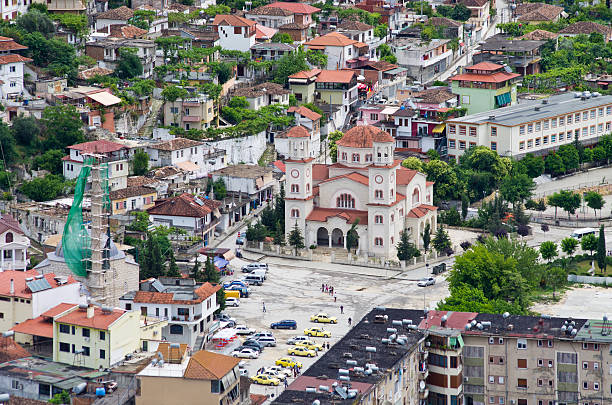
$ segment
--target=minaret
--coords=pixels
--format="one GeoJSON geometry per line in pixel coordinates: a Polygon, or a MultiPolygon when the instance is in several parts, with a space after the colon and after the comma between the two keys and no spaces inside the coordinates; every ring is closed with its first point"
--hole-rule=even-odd
{"type": "Polygon", "coordinates": [[[298,227],[303,234],[306,246],[312,243],[312,238],[309,238],[306,228],[306,218],[313,209],[312,170],[314,158],[310,157],[309,146],[309,141],[310,135],[304,127],[298,126],[290,129],[287,134],[289,149],[288,158],[285,162],[286,166],[285,187],[285,232],[288,235],[297,223],[298,227]]]}

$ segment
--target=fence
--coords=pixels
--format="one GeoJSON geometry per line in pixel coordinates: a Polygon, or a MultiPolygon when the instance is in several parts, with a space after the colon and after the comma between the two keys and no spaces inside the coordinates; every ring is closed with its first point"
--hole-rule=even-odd
{"type": "Polygon", "coordinates": [[[608,285],[612,286],[612,277],[606,277],[588,276],[569,274],[568,277],[568,282],[574,282],[588,284],[595,284],[604,285],[608,286],[608,285]]]}

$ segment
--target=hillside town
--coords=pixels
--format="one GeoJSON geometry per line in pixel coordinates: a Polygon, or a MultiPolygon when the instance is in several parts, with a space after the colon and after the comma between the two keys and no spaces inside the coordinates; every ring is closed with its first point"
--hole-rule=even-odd
{"type": "Polygon", "coordinates": [[[4,0],[0,12],[0,404],[175,405],[607,405],[612,404],[612,151],[612,11],[609,2],[560,0],[302,0],[4,0]]]}

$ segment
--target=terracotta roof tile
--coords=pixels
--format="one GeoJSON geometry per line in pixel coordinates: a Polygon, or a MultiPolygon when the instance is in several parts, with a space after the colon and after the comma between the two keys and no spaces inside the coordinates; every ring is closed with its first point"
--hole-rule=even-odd
{"type": "Polygon", "coordinates": [[[350,83],[354,76],[355,76],[355,72],[351,70],[322,70],[317,77],[316,82],[323,83],[350,83]]]}
{"type": "Polygon", "coordinates": [[[265,7],[273,7],[282,8],[290,11],[296,14],[312,14],[322,10],[320,9],[304,3],[280,2],[273,2],[265,7]]]}
{"type": "Polygon", "coordinates": [[[137,27],[132,25],[124,25],[114,24],[109,27],[110,32],[109,35],[111,37],[132,39],[130,38],[141,38],[146,35],[148,31],[137,27]]]}
{"type": "Polygon", "coordinates": [[[195,141],[190,139],[184,138],[178,137],[180,138],[175,138],[171,140],[158,143],[150,146],[151,148],[164,151],[174,151],[193,147],[203,145],[203,142],[195,141]]]}
{"type": "Polygon", "coordinates": [[[453,27],[459,27],[463,24],[460,22],[449,18],[443,17],[431,17],[427,22],[432,25],[434,26],[453,27]]]}
{"type": "Polygon", "coordinates": [[[128,149],[125,145],[113,142],[106,140],[98,140],[72,145],[67,148],[77,150],[83,153],[109,153],[118,151],[124,149],[128,149]]]}
{"type": "Polygon", "coordinates": [[[295,106],[291,106],[287,111],[287,112],[292,113],[296,113],[311,120],[311,121],[315,121],[321,118],[322,116],[306,107],[302,106],[297,107],[295,106]]]}
{"type": "Polygon", "coordinates": [[[114,72],[113,70],[95,66],[97,67],[92,68],[83,70],[78,73],[78,78],[83,80],[87,80],[97,75],[103,76],[107,76],[112,74],[114,72]]]}
{"type": "Polygon", "coordinates": [[[467,7],[481,7],[485,5],[490,0],[462,0],[459,2],[467,7]]]}
{"type": "Polygon", "coordinates": [[[610,28],[600,24],[590,21],[581,21],[572,24],[559,31],[560,34],[590,34],[594,32],[600,33],[606,37],[610,34],[610,28]]]}
{"type": "Polygon", "coordinates": [[[131,186],[123,189],[114,190],[110,192],[110,197],[111,201],[133,197],[146,195],[153,194],[158,194],[155,188],[144,186],[131,186]]]}
{"type": "Polygon", "coordinates": [[[116,321],[124,315],[127,311],[119,308],[115,308],[109,313],[103,313],[102,309],[94,305],[94,315],[90,318],[87,317],[87,311],[78,308],[67,314],[55,319],[56,322],[102,330],[106,330],[116,321]]]}
{"type": "Polygon", "coordinates": [[[13,38],[4,37],[0,36],[0,51],[6,51],[23,50],[28,49],[27,47],[16,42],[15,42],[13,38]]]}
{"type": "Polygon", "coordinates": [[[517,21],[552,21],[559,17],[564,10],[564,8],[562,7],[544,3],[524,3],[522,4],[518,4],[515,10],[515,15],[518,15],[517,21]]]}
{"type": "Polygon", "coordinates": [[[554,33],[545,30],[539,29],[537,29],[520,37],[517,39],[526,40],[543,40],[554,39],[558,37],[558,34],[554,33]]]}
{"type": "Polygon", "coordinates": [[[413,97],[417,99],[422,103],[439,104],[443,103],[451,99],[456,99],[458,95],[456,95],[451,92],[446,88],[437,88],[433,89],[429,89],[413,94],[413,97]]]}
{"type": "Polygon", "coordinates": [[[373,28],[373,26],[354,20],[348,20],[346,19],[336,28],[349,31],[367,31],[373,28]]]}
{"type": "Polygon", "coordinates": [[[355,44],[358,42],[343,35],[337,32],[332,32],[325,35],[317,37],[305,43],[306,46],[328,46],[343,47],[355,44]]]}
{"type": "Polygon", "coordinates": [[[393,143],[394,141],[393,137],[386,132],[376,127],[367,125],[368,126],[357,126],[349,129],[337,143],[337,145],[341,146],[359,148],[373,148],[373,142],[378,142],[393,143]]]}
{"type": "Polygon", "coordinates": [[[400,66],[383,60],[380,61],[372,61],[366,62],[366,65],[377,71],[385,71],[397,68],[400,66]]]}
{"type": "Polygon", "coordinates": [[[400,167],[396,172],[396,183],[399,185],[407,185],[411,182],[414,177],[418,172],[415,170],[409,169],[404,167],[400,167]]]}
{"type": "MultiPolygon", "coordinates": [[[[32,270],[23,271],[7,270],[0,272],[0,295],[5,296],[10,296],[22,298],[32,298],[32,293],[26,283],[26,278],[35,277],[39,275],[38,271],[32,269],[32,270]],[[14,289],[14,293],[10,293],[10,281],[13,280],[14,289]]],[[[55,275],[54,273],[48,273],[43,275],[52,288],[56,288],[61,285],[54,279],[55,275]]],[[[66,284],[76,283],[76,279],[69,277],[66,284]]]]}
{"type": "Polygon", "coordinates": [[[48,338],[53,338],[53,322],[51,318],[40,316],[33,319],[29,319],[18,324],[14,326],[11,330],[17,333],[20,333],[28,335],[45,337],[48,338]]]}
{"type": "Polygon", "coordinates": [[[271,163],[279,170],[284,173],[286,172],[286,166],[284,162],[280,160],[277,160],[271,163]]]}
{"type": "Polygon", "coordinates": [[[282,134],[286,137],[291,138],[309,138],[310,134],[306,128],[300,125],[298,125],[290,128],[282,134]]]}
{"type": "Polygon", "coordinates": [[[256,36],[255,34],[256,39],[267,39],[271,38],[279,31],[273,28],[263,26],[259,24],[257,24],[256,29],[256,36]]]}
{"type": "Polygon", "coordinates": [[[423,217],[427,215],[429,211],[436,211],[437,209],[438,208],[433,206],[422,204],[414,208],[409,211],[407,216],[413,218],[419,218],[423,217]]]}
{"type": "Polygon", "coordinates": [[[305,71],[301,71],[292,75],[288,76],[288,78],[306,79],[314,77],[318,75],[321,71],[321,70],[316,68],[314,69],[305,71]]]}
{"type": "Polygon", "coordinates": [[[368,177],[362,174],[356,172],[352,172],[352,173],[345,174],[333,177],[320,182],[320,184],[321,184],[347,178],[351,180],[359,183],[363,185],[368,186],[369,185],[369,181],[368,177]]]}
{"type": "Polygon", "coordinates": [[[46,317],[54,317],[78,305],[74,304],[66,303],[60,303],[54,307],[42,313],[41,316],[46,317]]]}
{"type": "Polygon", "coordinates": [[[359,225],[368,225],[368,212],[366,211],[344,209],[322,208],[314,208],[311,212],[306,219],[307,221],[326,222],[328,218],[333,217],[338,217],[344,219],[347,223],[352,224],[355,220],[359,219],[359,225]]]}
{"type": "Polygon", "coordinates": [[[318,181],[326,179],[329,177],[329,168],[327,165],[323,164],[314,164],[312,169],[312,173],[313,179],[314,180],[318,181]]]}
{"type": "Polygon", "coordinates": [[[287,23],[280,26],[279,25],[279,29],[288,30],[303,30],[308,29],[309,25],[304,23],[290,22],[292,23],[287,23]]]}
{"type": "Polygon", "coordinates": [[[294,13],[290,11],[283,8],[266,6],[261,6],[246,12],[245,15],[256,15],[279,16],[290,16],[294,14],[294,13]]]}
{"type": "Polygon", "coordinates": [[[155,180],[145,176],[131,176],[127,178],[127,187],[133,187],[144,186],[152,184],[157,183],[155,180]]]}
{"type": "Polygon", "coordinates": [[[13,218],[10,214],[2,214],[0,217],[0,234],[1,234],[10,229],[19,234],[24,235],[24,233],[20,226],[18,221],[13,218]]]}
{"type": "Polygon", "coordinates": [[[233,15],[226,15],[220,14],[222,15],[216,15],[212,25],[216,26],[219,25],[227,25],[236,27],[239,26],[245,26],[247,27],[254,26],[257,22],[233,15]]]}
{"type": "Polygon", "coordinates": [[[232,371],[239,363],[240,359],[229,356],[202,350],[193,354],[189,361],[184,373],[184,378],[209,380],[212,379],[219,380],[232,371]]]}
{"type": "Polygon", "coordinates": [[[471,66],[466,66],[466,69],[471,70],[493,71],[495,71],[500,69],[504,66],[495,63],[489,62],[481,62],[471,66]]]}
{"type": "Polygon", "coordinates": [[[15,360],[26,357],[30,357],[30,353],[14,341],[14,339],[10,337],[6,337],[0,336],[0,346],[3,350],[0,350],[0,363],[4,363],[10,361],[15,360]]]}
{"type": "Polygon", "coordinates": [[[192,194],[184,193],[178,196],[166,199],[156,201],[155,206],[148,209],[147,212],[152,215],[179,216],[183,217],[202,218],[211,213],[212,209],[205,204],[202,199],[197,199],[192,194]],[[199,200],[202,204],[198,203],[199,200]]]}
{"type": "Polygon", "coordinates": [[[113,20],[123,20],[127,21],[134,16],[134,10],[126,6],[122,6],[117,8],[108,10],[108,11],[100,13],[95,16],[96,20],[104,19],[113,20]]]}
{"type": "Polygon", "coordinates": [[[283,95],[291,93],[289,90],[283,88],[283,86],[276,83],[266,82],[255,86],[238,89],[234,91],[233,96],[240,96],[250,98],[259,97],[265,94],[272,95],[283,95]]]}
{"type": "Polygon", "coordinates": [[[0,55],[0,65],[3,65],[11,63],[17,63],[21,62],[25,63],[33,61],[32,60],[32,59],[16,54],[8,54],[4,55],[0,55]]]}
{"type": "Polygon", "coordinates": [[[483,74],[467,73],[456,75],[450,78],[450,80],[455,81],[470,81],[485,82],[498,83],[506,81],[520,76],[520,74],[512,73],[501,72],[497,72],[492,74],[483,74]]]}

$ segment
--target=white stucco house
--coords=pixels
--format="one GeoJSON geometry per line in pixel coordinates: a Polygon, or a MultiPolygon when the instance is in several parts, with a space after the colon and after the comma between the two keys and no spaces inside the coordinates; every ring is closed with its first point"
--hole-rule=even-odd
{"type": "Polygon", "coordinates": [[[236,50],[244,52],[250,52],[250,48],[256,43],[256,22],[245,18],[232,15],[216,15],[212,24],[214,28],[219,35],[219,43],[222,48],[228,50],[236,50]]]}
{"type": "Polygon", "coordinates": [[[274,145],[277,152],[281,157],[289,157],[289,143],[292,138],[300,138],[308,143],[307,148],[309,152],[309,157],[318,157],[321,152],[320,129],[320,123],[321,115],[303,106],[294,106],[287,109],[288,114],[295,116],[295,126],[290,128],[282,133],[277,135],[274,139],[274,145]]]}
{"type": "Polygon", "coordinates": [[[68,147],[70,154],[62,158],[63,170],[63,174],[66,179],[73,179],[78,177],[84,164],[84,155],[92,154],[105,156],[108,167],[108,182],[110,190],[115,190],[122,189],[127,187],[127,178],[129,174],[128,152],[129,148],[125,145],[106,140],[97,140],[74,145],[68,147]]]}
{"type": "Polygon", "coordinates": [[[29,262],[27,252],[30,245],[30,240],[21,229],[18,222],[9,214],[2,214],[0,217],[0,271],[9,269],[25,271],[29,262]]]}
{"type": "Polygon", "coordinates": [[[217,149],[202,142],[192,140],[185,138],[176,138],[148,146],[146,151],[150,158],[150,163],[152,167],[174,166],[175,167],[189,173],[189,179],[193,179],[205,177],[212,171],[223,168],[227,165],[227,159],[225,155],[225,151],[217,149]]]}
{"type": "Polygon", "coordinates": [[[0,71],[1,91],[0,98],[5,99],[17,96],[23,94],[24,86],[24,64],[33,60],[12,52],[27,49],[27,47],[17,43],[12,38],[4,37],[0,37],[0,71]]]}
{"type": "Polygon", "coordinates": [[[360,56],[368,57],[369,53],[369,46],[366,44],[347,37],[337,32],[330,33],[317,37],[305,43],[304,46],[305,50],[322,51],[327,57],[327,69],[331,70],[342,69],[348,67],[347,63],[357,59],[360,56]]]}
{"type": "Polygon", "coordinates": [[[427,182],[425,174],[402,167],[401,160],[394,160],[395,141],[389,134],[373,126],[356,126],[347,131],[337,143],[338,149],[337,164],[314,164],[314,158],[310,157],[306,142],[301,138],[291,138],[289,156],[286,161],[286,177],[285,220],[287,232],[296,224],[303,232],[306,246],[314,245],[346,248],[346,234],[355,223],[358,236],[358,254],[396,259],[396,246],[404,229],[409,233],[411,241],[418,247],[422,246],[420,235],[427,223],[434,230],[437,225],[437,207],[433,206],[433,182],[427,182]]]}

